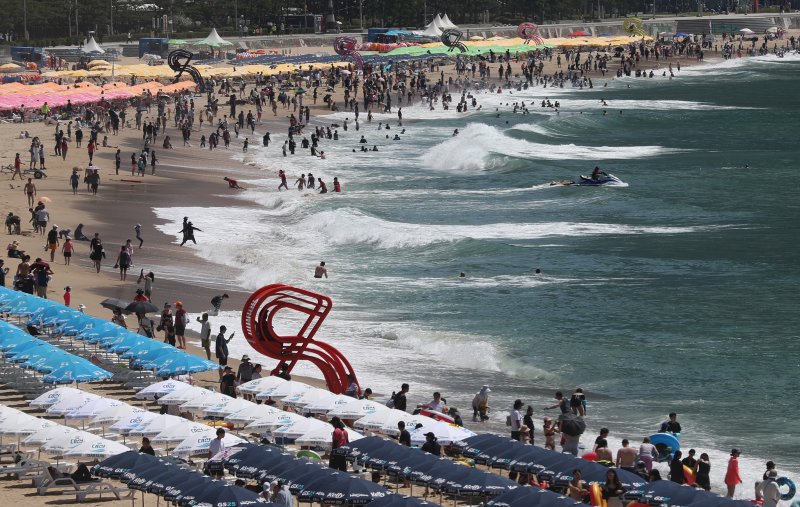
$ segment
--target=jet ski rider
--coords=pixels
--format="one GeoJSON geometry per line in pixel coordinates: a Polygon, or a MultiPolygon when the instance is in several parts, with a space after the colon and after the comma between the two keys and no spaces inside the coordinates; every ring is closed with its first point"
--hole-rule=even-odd
{"type": "Polygon", "coordinates": [[[606,176],[607,174],[603,171],[597,166],[596,166],[593,171],[591,175],[591,179],[596,181],[600,179],[600,176],[606,176]]]}

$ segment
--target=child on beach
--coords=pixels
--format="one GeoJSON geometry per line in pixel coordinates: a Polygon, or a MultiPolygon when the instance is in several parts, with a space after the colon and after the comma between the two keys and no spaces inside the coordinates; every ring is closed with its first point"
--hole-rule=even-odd
{"type": "Polygon", "coordinates": [[[74,249],[74,245],[72,242],[71,238],[67,237],[62,247],[62,251],[65,261],[65,265],[70,265],[71,256],[74,249]]]}
{"type": "Polygon", "coordinates": [[[65,290],[64,294],[63,295],[64,305],[68,307],[70,306],[71,298],[71,288],[70,286],[66,286],[64,290],[65,290]]]}

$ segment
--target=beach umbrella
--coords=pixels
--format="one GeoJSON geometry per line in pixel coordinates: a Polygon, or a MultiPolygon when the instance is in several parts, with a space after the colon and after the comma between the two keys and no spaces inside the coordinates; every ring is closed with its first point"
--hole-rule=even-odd
{"type": "Polygon", "coordinates": [[[180,442],[192,435],[200,433],[206,433],[215,431],[215,429],[209,426],[204,424],[186,421],[188,422],[185,424],[176,424],[168,426],[162,431],[150,439],[154,443],[164,442],[165,443],[180,442]]]}
{"type": "Polygon", "coordinates": [[[90,401],[84,405],[71,411],[66,414],[66,419],[76,419],[80,420],[87,419],[92,419],[106,410],[113,407],[124,405],[123,401],[101,397],[90,401]]]}
{"type": "Polygon", "coordinates": [[[302,417],[281,426],[271,432],[275,437],[279,437],[293,439],[301,436],[315,429],[329,430],[332,432],[333,428],[330,424],[318,419],[302,417]]]}
{"type": "Polygon", "coordinates": [[[365,505],[376,499],[384,497],[387,493],[386,489],[379,485],[366,480],[354,478],[346,474],[335,472],[326,477],[321,477],[317,480],[308,482],[303,490],[298,495],[298,502],[316,502],[331,505],[365,505]]]}
{"type": "Polygon", "coordinates": [[[142,399],[153,400],[174,392],[179,392],[192,387],[190,384],[176,380],[170,379],[152,384],[137,392],[135,396],[138,399],[142,399]]]}
{"type": "Polygon", "coordinates": [[[132,365],[145,369],[158,370],[180,356],[186,354],[181,350],[176,348],[168,344],[163,348],[154,348],[132,359],[132,365]]]}
{"type": "Polygon", "coordinates": [[[391,409],[386,411],[378,411],[360,418],[354,421],[353,426],[357,428],[375,430],[379,430],[384,426],[396,426],[398,421],[404,421],[411,417],[416,417],[404,411],[395,409],[391,409]]]}
{"type": "Polygon", "coordinates": [[[213,395],[213,391],[197,386],[191,386],[190,388],[174,392],[166,395],[159,399],[159,403],[163,405],[182,405],[189,402],[204,396],[213,395]]]}
{"type": "Polygon", "coordinates": [[[107,298],[100,302],[101,306],[108,309],[113,310],[127,311],[127,308],[131,303],[117,298],[107,298]]]}
{"type": "Polygon", "coordinates": [[[162,494],[163,497],[166,501],[171,502],[183,497],[184,493],[188,493],[189,491],[199,487],[200,485],[204,485],[214,480],[213,478],[200,472],[192,472],[191,474],[183,476],[180,481],[169,485],[165,488],[162,494]]]}
{"type": "Polygon", "coordinates": [[[60,437],[66,434],[76,434],[80,430],[62,425],[59,424],[42,428],[29,435],[22,440],[22,443],[28,445],[41,445],[57,437],[60,437]]]}
{"type": "Polygon", "coordinates": [[[125,307],[125,311],[132,313],[139,313],[144,314],[148,313],[159,312],[160,310],[157,306],[147,301],[137,301],[131,303],[125,307]]]}
{"type": "Polygon", "coordinates": [[[253,404],[229,414],[223,419],[227,422],[235,424],[247,424],[271,414],[282,412],[281,410],[267,405],[259,404],[253,404]]]}
{"type": "Polygon", "coordinates": [[[257,493],[238,486],[232,486],[224,481],[211,481],[199,487],[187,490],[186,496],[182,495],[182,499],[178,500],[179,506],[184,498],[190,495],[195,498],[189,504],[197,506],[211,506],[216,507],[221,506],[230,507],[234,507],[256,505],[267,505],[267,501],[257,493]]]}
{"type": "Polygon", "coordinates": [[[30,357],[26,360],[19,363],[19,367],[32,369],[38,372],[45,373],[49,373],[55,370],[79,361],[75,356],[65,351],[59,349],[55,349],[51,353],[41,356],[36,356],[30,357]]]}
{"type": "Polygon", "coordinates": [[[336,408],[328,412],[328,418],[337,416],[343,419],[356,419],[381,411],[388,411],[389,407],[371,400],[363,400],[353,399],[352,401],[336,408]]]}
{"type": "Polygon", "coordinates": [[[101,342],[101,347],[105,348],[110,352],[121,354],[129,350],[133,347],[141,344],[147,341],[147,342],[154,341],[150,338],[129,332],[117,336],[117,338],[107,341],[101,342]]]}
{"type": "Polygon", "coordinates": [[[743,28],[739,30],[740,35],[741,34],[748,35],[756,33],[754,31],[748,28],[743,28]]]}
{"type": "MultiPolygon", "coordinates": [[[[313,428],[295,439],[295,445],[325,448],[329,448],[332,444],[332,439],[333,427],[329,425],[325,425],[328,427],[319,427],[313,428]]],[[[346,427],[349,442],[353,442],[363,438],[363,435],[346,427]]]]}
{"type": "Polygon", "coordinates": [[[111,373],[96,366],[89,361],[83,360],[57,368],[42,378],[43,383],[66,384],[97,381],[107,379],[113,376],[111,373]]]}
{"type": "Polygon", "coordinates": [[[153,456],[148,454],[140,453],[136,451],[128,450],[128,451],[115,455],[110,456],[94,466],[92,470],[94,475],[105,478],[118,479],[124,472],[133,468],[140,463],[146,463],[150,464],[159,461],[153,456]]]}
{"type": "Polygon", "coordinates": [[[276,427],[284,426],[293,422],[306,419],[306,418],[298,414],[290,412],[280,411],[279,412],[269,413],[245,426],[245,430],[252,432],[257,432],[268,431],[276,427]]]}
{"type": "Polygon", "coordinates": [[[134,466],[123,472],[119,477],[120,482],[126,485],[138,477],[147,474],[156,474],[156,471],[166,469],[176,472],[180,467],[180,462],[173,458],[167,457],[162,457],[158,458],[154,457],[154,459],[143,459],[136,462],[134,466]]]}
{"type": "Polygon", "coordinates": [[[150,468],[143,470],[136,468],[131,470],[125,475],[129,477],[127,485],[129,489],[146,492],[150,492],[150,488],[154,483],[158,483],[157,487],[163,487],[164,481],[174,476],[179,475],[182,469],[181,467],[172,463],[153,463],[150,468]]]}
{"type": "Polygon", "coordinates": [[[280,384],[287,382],[284,378],[273,376],[264,377],[244,383],[239,386],[239,392],[246,394],[256,394],[262,390],[264,390],[276,387],[280,384]]]}
{"type": "Polygon", "coordinates": [[[403,445],[395,445],[385,447],[377,450],[367,456],[363,456],[359,461],[369,468],[383,470],[387,469],[391,466],[403,461],[416,454],[413,450],[403,445]]]}
{"type": "Polygon", "coordinates": [[[436,504],[429,503],[419,498],[411,496],[404,496],[397,494],[388,494],[383,497],[370,502],[370,507],[423,507],[427,506],[434,507],[438,505],[436,504]]]}
{"type": "Polygon", "coordinates": [[[23,412],[15,411],[3,417],[0,421],[0,434],[5,435],[27,435],[32,434],[42,429],[58,425],[55,422],[39,418],[23,412]]]}
{"type": "Polygon", "coordinates": [[[585,506],[586,504],[547,490],[529,486],[524,486],[505,492],[489,501],[486,505],[493,507],[571,507],[585,506]]]}
{"type": "Polygon", "coordinates": [[[319,414],[325,414],[337,408],[353,401],[353,398],[345,395],[336,395],[335,397],[312,403],[304,406],[302,410],[304,413],[319,414]]]}
{"type": "Polygon", "coordinates": [[[287,404],[301,407],[315,402],[322,401],[329,398],[335,397],[336,395],[327,390],[312,387],[311,389],[285,397],[281,400],[283,404],[287,404]]]}
{"type": "Polygon", "coordinates": [[[126,403],[121,403],[121,404],[109,407],[96,415],[90,422],[91,425],[104,425],[110,423],[114,423],[126,416],[136,413],[144,412],[146,410],[132,406],[126,403]]]}
{"type": "Polygon", "coordinates": [[[275,399],[280,399],[308,391],[313,388],[310,385],[296,381],[288,381],[268,390],[262,391],[255,397],[258,399],[265,399],[268,397],[275,399]]]}
{"type": "Polygon", "coordinates": [[[766,33],[776,33],[779,31],[778,27],[774,26],[769,28],[766,30],[766,33]]]}
{"type": "Polygon", "coordinates": [[[96,442],[102,439],[98,436],[85,431],[76,431],[78,432],[58,435],[41,445],[41,449],[53,454],[62,455],[74,448],[87,442],[96,442]]]}
{"type": "Polygon", "coordinates": [[[446,481],[441,488],[444,493],[462,496],[497,496],[502,494],[509,490],[518,488],[518,484],[514,481],[512,481],[507,478],[496,475],[490,472],[469,467],[457,466],[459,468],[466,471],[466,473],[461,472],[459,478],[446,481]]]}
{"type": "Polygon", "coordinates": [[[579,436],[585,432],[586,426],[585,422],[582,417],[569,413],[559,415],[561,433],[571,436],[579,436]]]}
{"type": "MultiPolygon", "coordinates": [[[[209,428],[211,432],[192,435],[179,443],[172,451],[173,456],[190,456],[203,453],[207,453],[211,442],[215,437],[216,428],[209,428]]],[[[231,447],[239,443],[245,442],[245,440],[227,432],[223,440],[224,447],[231,447]]]]}
{"type": "Polygon", "coordinates": [[[134,359],[134,362],[140,364],[152,358],[158,357],[171,351],[177,351],[178,349],[166,343],[147,338],[134,344],[124,352],[120,354],[120,359],[134,359]]]}
{"type": "Polygon", "coordinates": [[[218,404],[202,410],[206,417],[222,418],[228,415],[243,409],[250,408],[256,404],[247,400],[227,397],[230,398],[218,404]]]}
{"type": "Polygon", "coordinates": [[[206,371],[216,370],[218,366],[216,363],[181,351],[182,354],[172,355],[159,364],[159,368],[156,373],[157,376],[162,377],[184,375],[206,371]]]}
{"type": "Polygon", "coordinates": [[[120,443],[105,439],[95,441],[85,441],[75,447],[70,448],[65,454],[65,457],[78,458],[76,457],[91,458],[102,458],[123,453],[130,450],[128,447],[120,443]]]}
{"type": "Polygon", "coordinates": [[[509,438],[489,433],[477,435],[453,444],[454,448],[461,449],[463,456],[472,457],[479,453],[481,449],[502,441],[508,441],[509,438]]]}
{"type": "Polygon", "coordinates": [[[434,433],[438,441],[442,444],[448,444],[452,442],[456,442],[476,435],[475,433],[462,427],[438,421],[432,420],[432,422],[427,424],[422,427],[410,431],[411,435],[412,444],[417,445],[421,445],[425,443],[426,439],[425,435],[430,432],[434,433]]]}
{"type": "Polygon", "coordinates": [[[132,436],[141,436],[152,437],[173,426],[178,425],[190,424],[191,422],[186,419],[176,416],[168,414],[159,414],[154,417],[144,422],[136,428],[132,428],[128,434],[132,436]]]}
{"type": "Polygon", "coordinates": [[[69,392],[62,395],[57,402],[49,406],[46,410],[48,415],[61,417],[76,409],[81,407],[93,400],[101,397],[92,393],[75,390],[77,392],[69,392]]]}
{"type": "Polygon", "coordinates": [[[579,31],[574,31],[569,34],[570,37],[586,37],[591,36],[591,34],[585,31],[577,30],[579,31]]]}
{"type": "Polygon", "coordinates": [[[206,409],[225,402],[232,398],[221,393],[208,391],[208,394],[193,397],[188,401],[180,405],[181,411],[197,412],[201,412],[206,409]]]}
{"type": "Polygon", "coordinates": [[[122,417],[115,423],[108,428],[110,432],[122,435],[128,435],[133,430],[159,415],[151,412],[150,412],[145,411],[141,412],[136,412],[122,417]]]}

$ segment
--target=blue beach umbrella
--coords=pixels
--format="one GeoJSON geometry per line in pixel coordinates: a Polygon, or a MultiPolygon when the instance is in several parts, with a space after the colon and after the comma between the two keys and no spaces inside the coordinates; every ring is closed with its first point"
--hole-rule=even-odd
{"type": "Polygon", "coordinates": [[[134,451],[130,451],[107,458],[93,467],[92,472],[94,475],[105,478],[119,478],[124,472],[133,468],[138,464],[147,462],[152,463],[157,461],[157,458],[148,454],[145,454],[134,451]]]}
{"type": "Polygon", "coordinates": [[[155,370],[160,369],[162,365],[167,363],[168,360],[173,360],[184,352],[168,344],[164,344],[164,347],[154,348],[137,356],[133,361],[133,365],[147,369],[151,369],[155,370]]]}
{"type": "Polygon", "coordinates": [[[84,360],[77,360],[76,362],[60,367],[43,377],[42,381],[46,383],[61,384],[70,384],[73,382],[91,382],[106,379],[112,377],[112,374],[96,366],[91,362],[84,360]]]}
{"type": "Polygon", "coordinates": [[[398,494],[388,494],[381,498],[373,501],[368,505],[371,507],[422,507],[426,506],[435,507],[436,504],[429,503],[419,498],[407,496],[403,496],[398,494]]]}
{"type": "Polygon", "coordinates": [[[171,502],[180,498],[183,493],[195,489],[201,490],[209,483],[215,479],[202,473],[198,472],[193,472],[188,475],[183,476],[180,482],[173,483],[167,486],[161,494],[161,495],[166,501],[171,502]]]}
{"type": "Polygon", "coordinates": [[[212,362],[190,354],[184,353],[174,359],[170,359],[166,362],[161,364],[156,374],[158,377],[164,377],[188,374],[214,370],[218,368],[217,364],[212,362]]]}
{"type": "Polygon", "coordinates": [[[585,506],[586,504],[577,501],[550,491],[528,486],[523,486],[507,492],[489,501],[486,505],[492,507],[570,507],[585,506]]]}
{"type": "Polygon", "coordinates": [[[386,489],[379,485],[366,480],[360,479],[338,472],[334,472],[326,477],[322,476],[318,479],[308,483],[305,488],[298,496],[298,502],[315,502],[330,505],[365,505],[376,499],[382,498],[388,493],[386,489]]]}
{"type": "Polygon", "coordinates": [[[128,350],[132,347],[147,341],[152,341],[152,339],[130,332],[122,334],[115,338],[98,342],[101,347],[105,348],[109,351],[115,353],[120,354],[128,350]]]}
{"type": "Polygon", "coordinates": [[[29,359],[19,364],[24,368],[28,368],[43,373],[49,373],[56,369],[71,363],[77,358],[75,356],[64,351],[61,351],[29,359]]]}
{"type": "Polygon", "coordinates": [[[123,333],[127,333],[126,329],[112,322],[105,321],[90,328],[83,330],[76,335],[76,338],[91,344],[96,343],[122,335],[123,333]]]}
{"type": "Polygon", "coordinates": [[[17,363],[26,361],[31,357],[37,357],[43,353],[51,352],[55,347],[39,339],[34,339],[28,342],[24,342],[12,347],[5,351],[4,355],[9,361],[17,363]]]}
{"type": "Polygon", "coordinates": [[[143,361],[150,357],[157,357],[168,349],[177,350],[170,345],[150,339],[145,339],[147,340],[140,341],[121,354],[120,353],[120,358],[125,359],[136,358],[137,361],[143,361]],[[153,352],[158,352],[157,356],[149,356],[153,352]]]}
{"type": "Polygon", "coordinates": [[[96,324],[97,319],[91,316],[78,312],[77,314],[73,315],[71,319],[58,325],[54,330],[54,333],[66,336],[76,336],[81,332],[92,328],[96,324]]]}

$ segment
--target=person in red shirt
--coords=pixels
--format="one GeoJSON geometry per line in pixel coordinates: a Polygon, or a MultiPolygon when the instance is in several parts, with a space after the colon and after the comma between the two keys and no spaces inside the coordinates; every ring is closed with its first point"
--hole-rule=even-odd
{"type": "Polygon", "coordinates": [[[64,290],[65,290],[64,294],[63,295],[64,305],[68,307],[70,306],[71,300],[71,288],[70,286],[66,286],[64,290]]]}
{"type": "Polygon", "coordinates": [[[227,177],[222,178],[229,183],[229,188],[234,189],[244,189],[238,183],[235,179],[227,177]]]}
{"type": "Polygon", "coordinates": [[[341,186],[339,182],[337,177],[334,177],[333,182],[333,191],[339,193],[337,192],[341,192],[341,186]]]}
{"type": "MultiPolygon", "coordinates": [[[[334,451],[339,448],[345,446],[349,443],[349,437],[344,425],[338,417],[334,416],[330,422],[334,429],[332,435],[332,451],[334,451]]],[[[347,465],[345,456],[331,451],[329,462],[330,468],[346,472],[347,470],[347,465]]]]}
{"type": "Polygon", "coordinates": [[[89,162],[91,165],[93,158],[94,153],[96,150],[96,145],[94,141],[90,141],[87,146],[87,150],[89,158],[89,162]]]}
{"type": "Polygon", "coordinates": [[[727,487],[727,497],[733,499],[737,485],[743,483],[739,473],[739,468],[738,459],[740,452],[738,449],[734,448],[731,452],[724,481],[727,487]]]}
{"type": "Polygon", "coordinates": [[[145,301],[149,301],[149,298],[144,294],[144,290],[142,289],[137,289],[136,294],[136,295],[133,299],[134,302],[145,301]]]}

